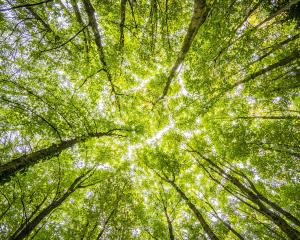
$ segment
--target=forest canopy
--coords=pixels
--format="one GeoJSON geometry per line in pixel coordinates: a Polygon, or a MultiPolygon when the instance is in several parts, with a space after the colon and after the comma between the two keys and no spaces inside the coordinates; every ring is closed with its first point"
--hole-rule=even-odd
{"type": "Polygon", "coordinates": [[[300,90],[300,0],[33,0],[0,0],[0,239],[158,239],[183,240],[283,239],[300,240],[300,90]]]}

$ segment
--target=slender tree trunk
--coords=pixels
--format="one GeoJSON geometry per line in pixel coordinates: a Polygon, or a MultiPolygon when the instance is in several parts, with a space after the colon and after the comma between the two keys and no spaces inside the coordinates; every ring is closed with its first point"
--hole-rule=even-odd
{"type": "MultiPolygon", "coordinates": [[[[232,32],[233,33],[230,39],[226,43],[225,47],[224,47],[219,51],[217,55],[213,60],[214,62],[218,62],[217,61],[223,53],[231,47],[235,42],[236,33],[245,23],[252,14],[260,5],[262,1],[263,0],[261,0],[255,4],[246,14],[242,21],[240,22],[232,32]]],[[[235,1],[232,3],[235,4],[235,1]]],[[[231,8],[233,5],[229,7],[231,8]]],[[[223,46],[223,45],[224,44],[220,45],[223,46]]]]}
{"type": "Polygon", "coordinates": [[[47,31],[52,33],[54,34],[56,39],[59,40],[60,38],[60,37],[56,35],[48,23],[42,19],[40,15],[34,11],[31,7],[27,6],[25,6],[28,11],[33,15],[35,19],[39,21],[47,31]]]}
{"type": "Polygon", "coordinates": [[[205,21],[207,17],[209,9],[208,8],[205,0],[194,0],[194,10],[193,15],[190,22],[187,33],[184,39],[182,47],[179,53],[175,63],[172,68],[167,79],[163,92],[163,93],[159,99],[160,100],[164,98],[167,94],[170,87],[171,83],[174,78],[179,67],[181,65],[185,58],[199,29],[200,27],[205,21]]]}
{"type": "Polygon", "coordinates": [[[259,208],[259,209],[262,213],[276,224],[289,238],[289,239],[294,240],[300,239],[300,232],[293,228],[280,216],[268,208],[261,202],[259,197],[247,188],[236,178],[232,176],[227,174],[229,181],[231,182],[236,186],[243,192],[248,196],[249,200],[256,204],[259,208]]]}
{"type": "Polygon", "coordinates": [[[100,61],[105,69],[108,77],[109,81],[111,81],[112,77],[110,72],[109,72],[106,60],[101,36],[99,31],[97,22],[95,14],[95,10],[93,6],[90,1],[91,0],[83,0],[83,1],[87,15],[88,15],[89,25],[91,26],[94,36],[94,40],[96,44],[100,60],[100,61]]]}
{"type": "Polygon", "coordinates": [[[211,93],[214,95],[214,96],[206,102],[205,106],[203,106],[203,110],[202,114],[203,114],[207,113],[209,109],[213,108],[222,98],[227,92],[242,84],[247,83],[254,79],[271,71],[278,68],[278,67],[282,67],[287,65],[297,60],[300,56],[300,52],[299,50],[295,50],[291,55],[284,58],[275,63],[268,66],[260,70],[248,75],[243,79],[227,87],[217,89],[211,93]]]}
{"type": "Polygon", "coordinates": [[[70,148],[77,143],[85,142],[87,140],[91,138],[98,138],[104,136],[109,136],[118,135],[112,132],[116,130],[122,130],[120,129],[115,129],[106,132],[102,132],[98,133],[90,134],[86,137],[78,138],[70,139],[72,140],[63,141],[60,143],[51,145],[51,146],[31,153],[27,155],[27,154],[21,156],[7,163],[0,166],[0,185],[10,181],[13,176],[17,173],[23,171],[29,167],[36,164],[42,160],[46,160],[50,159],[55,156],[58,156],[62,151],[70,148]]]}
{"type": "Polygon", "coordinates": [[[175,182],[165,178],[162,179],[164,180],[171,184],[173,187],[181,197],[183,199],[184,199],[187,204],[191,210],[192,210],[196,217],[199,221],[205,232],[212,240],[218,240],[219,238],[215,235],[213,231],[200,212],[197,208],[190,200],[181,189],[177,186],[175,182]]]}
{"type": "Polygon", "coordinates": [[[10,236],[10,240],[21,240],[27,237],[40,222],[46,218],[49,214],[63,203],[75,190],[79,188],[83,178],[86,174],[85,174],[76,178],[68,189],[62,196],[57,199],[53,201],[38,214],[35,218],[28,222],[26,224],[21,231],[16,232],[11,238],[10,236]]]}
{"type": "Polygon", "coordinates": [[[246,83],[255,78],[273,70],[279,67],[284,66],[300,58],[300,52],[299,50],[295,50],[291,55],[286,57],[271,65],[267,66],[267,67],[260,70],[247,76],[242,80],[237,82],[231,86],[230,86],[229,90],[242,84],[246,83]]]}
{"type": "Polygon", "coordinates": [[[259,207],[259,211],[272,221],[287,235],[289,239],[293,240],[297,240],[300,239],[300,232],[289,225],[282,217],[265,206],[261,201],[259,196],[244,185],[240,180],[233,176],[227,173],[215,163],[198,152],[194,151],[195,152],[201,156],[204,160],[212,166],[218,174],[226,178],[233,184],[243,193],[247,196],[248,199],[259,207]]]}
{"type": "Polygon", "coordinates": [[[174,240],[175,239],[174,235],[173,226],[170,218],[167,212],[165,212],[166,217],[167,221],[169,234],[170,240],[174,240]]]}
{"type": "Polygon", "coordinates": [[[223,220],[219,217],[217,215],[217,218],[221,221],[222,221],[223,224],[237,237],[239,238],[237,239],[244,240],[246,239],[242,237],[240,233],[239,233],[228,223],[223,220]]]}
{"type": "MultiPolygon", "coordinates": [[[[166,204],[164,203],[166,202],[163,202],[163,206],[164,212],[167,222],[168,227],[169,235],[170,240],[174,240],[175,239],[174,234],[172,222],[168,213],[166,204]]],[[[162,201],[164,201],[163,198],[162,201]]]]}
{"type": "Polygon", "coordinates": [[[120,23],[120,50],[122,50],[124,46],[124,30],[126,14],[126,4],[127,0],[121,0],[120,9],[121,20],[120,23]]]}
{"type": "Polygon", "coordinates": [[[96,239],[99,240],[100,240],[100,239],[105,231],[106,229],[106,227],[110,220],[113,216],[117,209],[117,205],[111,212],[105,221],[103,226],[96,239]]]}
{"type": "Polygon", "coordinates": [[[269,199],[259,192],[255,186],[255,184],[242,172],[238,170],[233,170],[235,169],[229,168],[235,173],[236,173],[244,178],[249,183],[250,187],[249,191],[253,190],[252,191],[259,199],[267,204],[271,207],[276,211],[281,214],[285,216],[285,217],[296,225],[300,227],[300,221],[290,213],[286,211],[277,204],[269,199]]]}
{"type": "Polygon", "coordinates": [[[295,40],[299,38],[300,34],[299,33],[285,40],[273,45],[272,47],[271,45],[271,50],[270,50],[261,56],[256,60],[252,62],[251,62],[248,66],[249,69],[250,65],[254,64],[254,63],[262,61],[263,59],[267,57],[274,52],[290,42],[295,40]]]}
{"type": "Polygon", "coordinates": [[[73,192],[67,192],[64,196],[56,201],[53,202],[39,213],[32,221],[28,223],[24,229],[18,234],[14,237],[11,238],[11,240],[19,240],[23,239],[28,236],[37,225],[46,217],[56,208],[62,204],[62,202],[73,192]]]}
{"type": "MultiPolygon", "coordinates": [[[[229,41],[225,48],[222,48],[222,49],[214,59],[215,63],[218,58],[219,58],[221,54],[225,52],[226,49],[228,49],[235,44],[242,38],[244,38],[250,34],[258,30],[261,26],[267,22],[271,21],[274,18],[283,12],[287,10],[293,5],[297,4],[299,1],[300,0],[295,0],[293,1],[292,1],[288,4],[282,8],[280,9],[269,17],[264,20],[252,28],[244,34],[242,36],[235,38],[235,36],[232,36],[229,41]]],[[[240,26],[239,24],[239,27],[235,29],[235,32],[243,25],[245,20],[246,21],[249,16],[250,18],[251,14],[265,1],[260,0],[255,6],[249,13],[244,20],[240,26]]]]}
{"type": "Polygon", "coordinates": [[[262,195],[259,195],[259,198],[270,206],[274,209],[276,210],[283,215],[288,219],[298,226],[300,227],[300,221],[295,217],[291,214],[280,207],[280,206],[273,202],[268,199],[262,195]]]}
{"type": "Polygon", "coordinates": [[[208,204],[215,214],[216,217],[231,231],[234,235],[238,237],[238,239],[243,240],[245,240],[243,236],[232,227],[231,224],[225,221],[220,217],[219,218],[218,214],[211,204],[207,201],[206,203],[208,204]]]}
{"type": "Polygon", "coordinates": [[[121,106],[120,107],[119,97],[115,84],[114,84],[112,75],[107,63],[105,55],[101,37],[98,27],[98,26],[95,14],[95,10],[93,6],[90,1],[91,0],[83,0],[84,6],[85,6],[85,10],[88,16],[89,21],[89,25],[91,26],[94,36],[94,40],[96,44],[99,57],[101,62],[103,66],[104,71],[105,71],[113,93],[115,96],[116,102],[119,110],[120,112],[121,106]]]}
{"type": "Polygon", "coordinates": [[[250,186],[254,193],[255,192],[258,198],[270,206],[275,210],[285,216],[285,217],[296,225],[300,227],[300,221],[290,213],[286,211],[277,204],[274,202],[270,200],[260,193],[256,188],[253,182],[243,173],[241,175],[247,180],[250,185],[250,186]]]}
{"type": "Polygon", "coordinates": [[[256,28],[258,28],[267,22],[279,15],[285,11],[291,8],[291,6],[292,6],[298,3],[300,1],[298,0],[292,0],[294,1],[289,1],[289,3],[280,9],[278,10],[266,19],[257,25],[256,28]]]}
{"type": "MultiPolygon", "coordinates": [[[[77,2],[76,0],[72,0],[71,3],[73,10],[75,13],[76,19],[78,23],[79,23],[81,27],[83,27],[87,24],[85,24],[80,13],[80,11],[78,7],[77,2]]],[[[85,50],[88,58],[89,47],[88,44],[88,29],[85,31],[83,31],[84,42],[85,44],[85,50]]]]}

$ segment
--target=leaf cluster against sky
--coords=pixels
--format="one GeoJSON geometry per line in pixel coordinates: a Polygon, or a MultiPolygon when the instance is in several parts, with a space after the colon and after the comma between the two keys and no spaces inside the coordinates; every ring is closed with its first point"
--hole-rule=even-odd
{"type": "Polygon", "coordinates": [[[0,0],[0,239],[171,239],[300,239],[299,185],[300,135],[299,20],[300,0],[118,0],[31,0],[0,0]]]}

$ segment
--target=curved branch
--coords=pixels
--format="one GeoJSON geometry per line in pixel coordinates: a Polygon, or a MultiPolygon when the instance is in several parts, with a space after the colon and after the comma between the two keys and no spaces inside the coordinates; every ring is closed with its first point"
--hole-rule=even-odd
{"type": "Polygon", "coordinates": [[[43,50],[39,53],[42,53],[50,51],[55,50],[64,46],[70,42],[74,39],[89,26],[87,25],[85,26],[80,30],[73,36],[68,40],[65,42],[55,47],[48,49],[43,50]]]}

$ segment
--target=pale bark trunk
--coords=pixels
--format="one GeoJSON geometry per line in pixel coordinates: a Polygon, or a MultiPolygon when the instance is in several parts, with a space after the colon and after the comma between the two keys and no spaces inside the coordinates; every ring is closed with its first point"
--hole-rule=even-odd
{"type": "Polygon", "coordinates": [[[194,0],[194,10],[193,15],[190,22],[187,33],[184,40],[182,47],[179,53],[176,61],[171,70],[169,74],[164,88],[163,93],[159,100],[163,99],[167,94],[169,90],[171,83],[174,78],[179,67],[181,65],[185,58],[199,29],[200,27],[205,21],[207,17],[209,11],[205,0],[194,0]]]}

